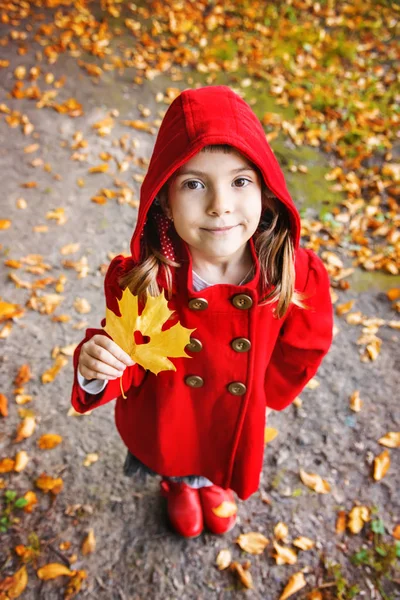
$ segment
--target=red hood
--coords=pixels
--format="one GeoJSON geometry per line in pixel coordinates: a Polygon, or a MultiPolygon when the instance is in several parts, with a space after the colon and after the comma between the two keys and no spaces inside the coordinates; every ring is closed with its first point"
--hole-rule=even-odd
{"type": "Polygon", "coordinates": [[[200,151],[203,146],[214,144],[229,144],[236,148],[260,169],[266,185],[289,210],[294,247],[298,249],[300,234],[300,219],[299,214],[288,192],[283,174],[267,140],[261,123],[247,103],[227,86],[209,86],[201,88],[185,90],[171,103],[165,115],[160,128],[147,172],[141,188],[139,212],[136,227],[131,240],[131,253],[134,261],[140,261],[140,239],[149,209],[155,197],[164,184],[179,167],[200,151]]]}

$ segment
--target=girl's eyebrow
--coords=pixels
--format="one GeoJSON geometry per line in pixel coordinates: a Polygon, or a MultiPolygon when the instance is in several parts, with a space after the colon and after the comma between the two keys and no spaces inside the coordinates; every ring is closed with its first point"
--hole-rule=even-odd
{"type": "MultiPolygon", "coordinates": [[[[188,169],[189,170],[182,169],[177,175],[177,177],[190,174],[191,175],[203,176],[207,176],[207,173],[198,170],[188,169]]],[[[255,172],[255,170],[249,166],[243,166],[236,169],[231,170],[229,174],[233,174],[244,171],[250,171],[255,172]]]]}

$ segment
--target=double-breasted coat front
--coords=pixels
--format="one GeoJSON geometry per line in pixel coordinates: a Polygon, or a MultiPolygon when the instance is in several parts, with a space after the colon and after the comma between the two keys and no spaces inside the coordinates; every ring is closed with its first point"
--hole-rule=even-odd
{"type": "MultiPolygon", "coordinates": [[[[74,378],[71,403],[80,414],[114,400],[116,426],[127,448],[149,468],[166,476],[203,475],[221,487],[232,489],[244,500],[257,490],[263,461],[265,414],[266,406],[280,411],[290,404],[316,372],[332,341],[332,309],[327,271],[315,252],[301,248],[299,215],[287,190],[283,175],[258,120],[250,108],[236,93],[223,85],[183,91],[170,106],[163,120],[142,189],[137,225],[131,241],[131,257],[118,255],[111,261],[104,284],[107,307],[119,315],[118,301],[123,295],[118,279],[141,261],[141,240],[150,208],[158,192],[174,171],[207,144],[231,144],[259,168],[267,186],[289,211],[295,254],[296,290],[306,293],[307,310],[292,304],[283,319],[275,318],[272,304],[260,304],[262,293],[260,267],[253,238],[249,242],[254,268],[254,277],[244,285],[216,284],[196,293],[192,285],[192,260],[187,244],[172,237],[164,247],[172,249],[181,266],[173,269],[173,292],[168,305],[174,311],[169,326],[178,320],[184,326],[194,330],[187,351],[190,358],[172,358],[177,371],[162,371],[157,376],[137,365],[126,368],[122,380],[126,398],[122,398],[119,380],[109,381],[104,390],[96,395],[89,394],[80,387],[76,376],[81,345],[97,333],[106,334],[103,329],[90,328],[74,352],[74,378]]],[[[166,286],[160,274],[160,286],[166,286]]]]}

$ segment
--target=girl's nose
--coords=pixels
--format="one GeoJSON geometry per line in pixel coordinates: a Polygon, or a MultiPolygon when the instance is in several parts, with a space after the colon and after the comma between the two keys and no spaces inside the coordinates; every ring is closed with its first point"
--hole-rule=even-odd
{"type": "Polygon", "coordinates": [[[232,204],[229,198],[227,193],[222,192],[214,191],[211,196],[207,209],[208,214],[217,216],[228,213],[232,212],[232,204]]]}

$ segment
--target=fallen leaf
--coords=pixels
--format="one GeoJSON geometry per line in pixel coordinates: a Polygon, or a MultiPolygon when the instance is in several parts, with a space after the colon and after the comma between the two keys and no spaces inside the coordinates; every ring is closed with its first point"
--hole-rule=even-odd
{"type": "Polygon", "coordinates": [[[81,586],[83,580],[87,578],[87,573],[83,570],[77,570],[79,571],[74,571],[72,576],[69,581],[65,591],[64,600],[69,600],[73,598],[80,590],[81,586]]]}
{"type": "Polygon", "coordinates": [[[35,483],[37,487],[46,493],[51,492],[56,495],[62,491],[63,487],[63,480],[60,478],[53,478],[45,473],[42,473],[36,481],[35,483]]]}
{"type": "Polygon", "coordinates": [[[27,364],[23,364],[19,369],[17,374],[14,380],[14,384],[17,386],[20,386],[28,382],[32,377],[30,366],[27,364]]]}
{"type": "Polygon", "coordinates": [[[301,571],[294,574],[290,577],[288,582],[282,594],[278,600],[285,600],[294,594],[301,589],[306,586],[306,582],[304,576],[304,575],[301,571]]]}
{"type": "Polygon", "coordinates": [[[348,529],[354,534],[358,534],[361,530],[366,522],[370,521],[370,512],[367,506],[355,506],[350,512],[348,516],[348,520],[347,525],[348,529]]]}
{"type": "Polygon", "coordinates": [[[215,507],[212,508],[213,513],[217,516],[223,518],[228,518],[236,514],[237,512],[237,507],[235,503],[227,501],[223,501],[219,506],[215,507]]]}
{"type": "Polygon", "coordinates": [[[386,293],[389,300],[394,301],[400,299],[400,288],[393,288],[389,290],[386,293]]]}
{"type": "Polygon", "coordinates": [[[24,496],[25,500],[27,500],[28,504],[26,504],[23,508],[24,512],[30,513],[34,510],[34,506],[38,504],[37,496],[36,496],[35,492],[31,491],[27,491],[24,496]]]}
{"type": "Polygon", "coordinates": [[[64,565],[59,563],[50,563],[39,569],[38,568],[37,574],[40,580],[47,580],[54,579],[58,577],[66,575],[70,577],[75,573],[64,565]]]}
{"type": "Polygon", "coordinates": [[[36,424],[35,417],[29,416],[24,418],[22,422],[18,425],[16,438],[12,441],[15,443],[18,443],[27,438],[31,436],[35,432],[36,424]]]}
{"type": "Polygon", "coordinates": [[[286,541],[286,539],[288,535],[288,528],[286,524],[282,522],[278,522],[274,528],[274,536],[277,540],[281,540],[286,541]]]}
{"type": "Polygon", "coordinates": [[[393,537],[397,540],[400,540],[400,524],[397,524],[394,528],[392,533],[393,537]]]}
{"type": "Polygon", "coordinates": [[[16,453],[14,471],[19,472],[23,471],[24,470],[30,459],[26,451],[20,451],[16,453]]]}
{"type": "Polygon", "coordinates": [[[351,395],[350,399],[350,403],[349,405],[351,409],[355,412],[360,412],[362,405],[362,401],[360,398],[359,391],[357,390],[351,395]]]}
{"type": "Polygon", "coordinates": [[[242,565],[235,561],[230,564],[230,569],[237,574],[242,584],[248,589],[254,589],[253,584],[252,577],[248,569],[244,569],[242,565]]]}
{"type": "Polygon", "coordinates": [[[269,443],[274,439],[276,438],[278,434],[278,430],[274,428],[266,427],[264,431],[264,442],[265,444],[269,443]]]}
{"type": "Polygon", "coordinates": [[[286,547],[279,545],[274,539],[273,543],[276,553],[273,554],[277,565],[290,564],[295,564],[297,561],[297,554],[292,548],[286,547]]]}
{"type": "Polygon", "coordinates": [[[400,432],[388,432],[385,436],[381,437],[378,441],[378,443],[384,446],[391,448],[395,448],[400,447],[400,432]]]}
{"type": "Polygon", "coordinates": [[[269,540],[262,534],[258,532],[250,532],[245,534],[241,534],[236,540],[236,542],[241,548],[243,550],[251,554],[262,554],[265,548],[269,544],[269,540]]]}
{"type": "Polygon", "coordinates": [[[53,381],[62,368],[68,364],[68,359],[60,354],[55,359],[53,367],[44,372],[41,376],[41,380],[43,384],[49,383],[53,381]]]}
{"type": "Polygon", "coordinates": [[[87,467],[94,463],[98,461],[99,457],[98,454],[94,453],[88,453],[83,463],[82,462],[83,466],[87,467]]]}
{"type": "Polygon", "coordinates": [[[89,168],[88,171],[88,173],[93,173],[91,174],[99,173],[103,173],[107,172],[109,168],[109,164],[107,163],[103,163],[103,164],[89,168]]]}
{"type": "Polygon", "coordinates": [[[386,450],[379,455],[374,459],[374,464],[373,477],[376,481],[380,481],[386,474],[390,466],[390,457],[389,452],[386,450]]]}
{"type": "Polygon", "coordinates": [[[28,576],[27,571],[25,566],[22,566],[18,571],[11,576],[7,577],[2,581],[0,583],[0,596],[1,600],[15,599],[21,596],[25,589],[27,585],[28,581],[28,576]],[[4,594],[1,592],[5,592],[4,594]]]}
{"type": "Polygon", "coordinates": [[[324,494],[330,492],[330,486],[328,482],[324,480],[317,474],[307,473],[302,469],[300,469],[300,477],[303,483],[308,487],[312,489],[318,493],[324,494]]]}
{"type": "Polygon", "coordinates": [[[311,378],[306,385],[307,388],[313,390],[320,386],[320,382],[315,378],[311,378]]]}
{"type": "Polygon", "coordinates": [[[0,413],[3,417],[7,417],[8,415],[8,401],[7,397],[3,394],[0,393],[0,413]]]}
{"type": "Polygon", "coordinates": [[[293,545],[296,547],[300,548],[302,550],[306,551],[311,549],[315,546],[315,542],[309,538],[302,536],[300,536],[293,541],[293,545]]]}
{"type": "Polygon", "coordinates": [[[15,467],[15,460],[7,457],[5,458],[0,460],[0,473],[7,473],[13,471],[15,467]]]}
{"type": "Polygon", "coordinates": [[[81,549],[83,554],[86,555],[94,552],[96,548],[96,541],[93,529],[90,529],[85,539],[82,544],[82,548],[81,549]]]}
{"type": "Polygon", "coordinates": [[[337,305],[336,308],[336,314],[338,315],[342,315],[350,311],[353,307],[355,303],[355,300],[352,300],[348,302],[340,305],[337,305]]]}
{"type": "Polygon", "coordinates": [[[57,434],[44,434],[39,438],[38,442],[37,442],[40,449],[52,449],[59,445],[62,441],[63,437],[57,434]]]}
{"type": "Polygon", "coordinates": [[[339,511],[338,514],[336,522],[335,530],[337,534],[341,534],[345,532],[346,526],[346,512],[344,511],[339,511]]]}
{"type": "Polygon", "coordinates": [[[216,560],[216,564],[219,570],[223,570],[229,567],[232,561],[232,555],[230,550],[228,549],[222,549],[218,554],[216,560]]]}

